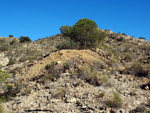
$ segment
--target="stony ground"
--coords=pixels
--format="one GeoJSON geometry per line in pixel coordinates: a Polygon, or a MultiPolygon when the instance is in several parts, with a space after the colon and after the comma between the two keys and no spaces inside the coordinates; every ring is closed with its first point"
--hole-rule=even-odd
{"type": "Polygon", "coordinates": [[[144,78],[135,77],[131,75],[123,74],[119,74],[117,71],[115,74],[111,74],[107,75],[108,77],[108,81],[103,83],[99,86],[95,86],[90,84],[84,80],[83,80],[77,76],[72,74],[68,72],[64,73],[64,72],[60,73],[60,77],[54,81],[46,80],[45,82],[41,82],[42,79],[43,78],[37,75],[42,75],[45,66],[53,61],[61,62],[57,65],[72,59],[76,60],[80,59],[78,65],[80,65],[83,61],[91,63],[96,61],[102,57],[99,54],[90,50],[62,50],[51,54],[45,58],[39,61],[32,64],[30,63],[23,68],[19,79],[23,79],[23,87],[21,92],[25,93],[18,93],[17,96],[5,103],[5,107],[18,113],[28,113],[26,112],[35,113],[39,113],[43,112],[48,113],[54,112],[61,113],[73,113],[71,112],[78,113],[82,112],[91,113],[95,113],[106,112],[110,111],[119,113],[122,112],[124,113],[131,112],[131,113],[137,110],[144,112],[145,109],[150,109],[147,105],[147,101],[150,96],[149,90],[145,90],[140,88],[141,85],[147,83],[148,79],[144,78]],[[119,91],[121,99],[122,99],[123,103],[122,107],[118,107],[112,108],[107,105],[107,101],[111,100],[113,97],[113,92],[119,91]],[[27,90],[30,90],[29,94],[27,90]],[[82,58],[82,62],[80,61],[82,58]]]}
{"type": "MultiPolygon", "coordinates": [[[[1,69],[7,71],[13,77],[9,80],[14,86],[11,92],[15,92],[13,96],[8,94],[8,99],[9,98],[6,102],[2,103],[5,108],[5,112],[9,111],[13,111],[17,113],[82,113],[80,112],[87,113],[149,113],[150,109],[150,96],[149,89],[150,85],[149,81],[150,71],[150,42],[144,40],[136,39],[131,36],[126,36],[128,35],[113,32],[109,30],[105,30],[107,33],[107,38],[104,42],[100,44],[98,48],[89,50],[58,50],[56,47],[59,43],[64,41],[63,36],[59,35],[37,40],[33,42],[21,44],[17,42],[16,44],[10,46],[7,51],[0,52],[0,65],[1,69]],[[90,72],[88,68],[85,68],[83,75],[79,75],[76,72],[83,68],[81,67],[86,64],[89,65],[91,68],[96,69],[96,77],[93,72],[91,72],[93,79],[89,79],[87,75],[85,78],[86,72],[90,72]],[[46,66],[54,64],[53,63],[57,64],[55,68],[53,69],[46,70],[46,66]],[[46,75],[50,75],[49,71],[53,71],[60,76],[57,77],[49,76],[46,75]],[[94,84],[96,80],[100,80],[100,83],[94,84]],[[137,67],[133,65],[133,64],[141,64],[137,67]],[[137,73],[132,73],[132,71],[137,71],[137,73]],[[15,58],[16,62],[12,59],[15,58]],[[141,74],[143,76],[138,76],[141,74]]],[[[0,94],[2,94],[1,88],[0,90],[0,94]]],[[[4,49],[2,45],[0,48],[4,49]]]]}

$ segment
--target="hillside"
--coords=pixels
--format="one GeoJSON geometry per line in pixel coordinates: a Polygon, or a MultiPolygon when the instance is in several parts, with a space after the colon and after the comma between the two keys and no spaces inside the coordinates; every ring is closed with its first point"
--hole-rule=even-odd
{"type": "Polygon", "coordinates": [[[115,113],[138,113],[136,112],[145,113],[150,111],[149,89],[150,85],[149,79],[150,75],[150,42],[142,39],[137,39],[131,36],[125,34],[115,33],[109,30],[103,30],[107,35],[106,39],[99,44],[96,48],[86,49],[63,49],[59,46],[67,42],[67,38],[61,34],[37,40],[32,42],[20,43],[18,39],[14,38],[0,39],[1,44],[0,45],[0,60],[1,70],[3,70],[10,74],[10,78],[8,80],[11,86],[8,90],[4,84],[1,85],[0,90],[1,99],[5,95],[5,101],[1,104],[5,108],[5,112],[11,111],[19,113],[49,113],[53,112],[72,113],[78,113],[82,112],[89,113],[108,113],[106,112],[115,113]],[[11,42],[14,40],[13,45],[11,42]]]}

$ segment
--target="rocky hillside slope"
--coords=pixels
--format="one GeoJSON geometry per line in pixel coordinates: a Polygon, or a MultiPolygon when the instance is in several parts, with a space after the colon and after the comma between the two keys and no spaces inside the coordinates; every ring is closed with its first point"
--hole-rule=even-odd
{"type": "Polygon", "coordinates": [[[78,113],[82,112],[91,113],[105,113],[109,112],[114,113],[118,112],[119,113],[135,113],[140,112],[142,113],[150,111],[149,89],[150,85],[149,81],[150,71],[150,42],[140,39],[136,39],[131,36],[126,36],[128,35],[113,32],[109,30],[104,30],[107,34],[106,40],[101,43],[96,49],[86,50],[72,50],[74,49],[60,50],[56,47],[61,44],[66,42],[64,37],[60,35],[49,37],[32,42],[27,43],[23,43],[15,42],[14,44],[6,43],[9,47],[6,51],[1,51],[0,64],[1,62],[1,69],[7,71],[12,77],[8,79],[11,84],[13,86],[5,91],[3,87],[1,87],[0,94],[1,97],[5,95],[6,99],[2,104],[5,109],[5,112],[13,111],[19,113],[49,113],[53,112],[64,113],[78,113]]]}

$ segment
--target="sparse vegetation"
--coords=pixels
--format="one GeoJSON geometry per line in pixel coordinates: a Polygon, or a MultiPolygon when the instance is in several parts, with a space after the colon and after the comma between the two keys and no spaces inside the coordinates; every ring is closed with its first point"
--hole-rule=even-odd
{"type": "Polygon", "coordinates": [[[126,53],[125,54],[124,60],[127,62],[130,62],[133,58],[132,54],[128,52],[126,53]]]}
{"type": "Polygon", "coordinates": [[[144,69],[141,63],[140,62],[137,62],[133,63],[133,64],[130,69],[130,70],[133,75],[140,76],[147,76],[147,73],[144,69]]]}
{"type": "Polygon", "coordinates": [[[107,106],[111,107],[115,107],[119,108],[122,107],[123,104],[122,99],[118,91],[114,91],[116,92],[113,92],[113,98],[112,99],[107,101],[106,104],[107,106]]]}
{"type": "Polygon", "coordinates": [[[108,83],[108,72],[104,72],[106,73],[102,73],[101,78],[101,82],[104,83],[108,83]]]}
{"type": "Polygon", "coordinates": [[[46,78],[53,79],[54,78],[58,78],[60,74],[60,72],[61,74],[64,69],[62,65],[58,65],[57,62],[52,62],[52,63],[45,66],[45,71],[46,69],[48,74],[46,78]]]}
{"type": "Polygon", "coordinates": [[[0,113],[5,113],[4,108],[1,103],[0,105],[0,113]]]}
{"type": "Polygon", "coordinates": [[[67,37],[65,41],[61,42],[57,47],[59,49],[77,49],[78,47],[78,43],[77,43],[68,37],[67,37]]]}
{"type": "Polygon", "coordinates": [[[75,84],[76,87],[82,84],[82,80],[78,80],[75,84]]]}
{"type": "Polygon", "coordinates": [[[98,98],[100,98],[104,97],[105,93],[101,92],[97,97],[98,98]]]}
{"type": "Polygon", "coordinates": [[[54,94],[53,97],[56,98],[60,98],[64,97],[65,93],[66,93],[66,89],[64,87],[56,89],[54,94]]]}
{"type": "Polygon", "coordinates": [[[0,83],[6,80],[6,79],[10,77],[10,75],[4,71],[0,70],[0,83]]]}
{"type": "Polygon", "coordinates": [[[48,74],[45,74],[43,79],[44,81],[48,80],[53,81],[55,77],[51,74],[50,73],[46,73],[48,74]]]}
{"type": "Polygon", "coordinates": [[[77,73],[79,77],[83,79],[84,80],[85,80],[91,84],[96,85],[96,86],[101,85],[100,78],[98,75],[98,74],[95,68],[93,67],[88,66],[90,65],[85,65],[80,68],[82,69],[78,69],[77,73]]]}

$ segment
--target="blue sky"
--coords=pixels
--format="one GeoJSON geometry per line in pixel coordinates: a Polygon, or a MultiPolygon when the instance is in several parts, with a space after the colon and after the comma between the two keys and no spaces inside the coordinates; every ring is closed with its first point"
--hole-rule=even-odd
{"type": "Polygon", "coordinates": [[[128,35],[136,37],[134,38],[145,37],[150,42],[150,0],[0,0],[0,36],[6,37],[11,34],[18,38],[21,36],[29,36],[33,40],[37,40],[37,39],[58,34],[60,32],[59,28],[63,25],[73,25],[80,19],[84,18],[88,18],[94,20],[98,25],[99,29],[108,29],[113,31],[117,33],[125,33],[128,35]]]}

